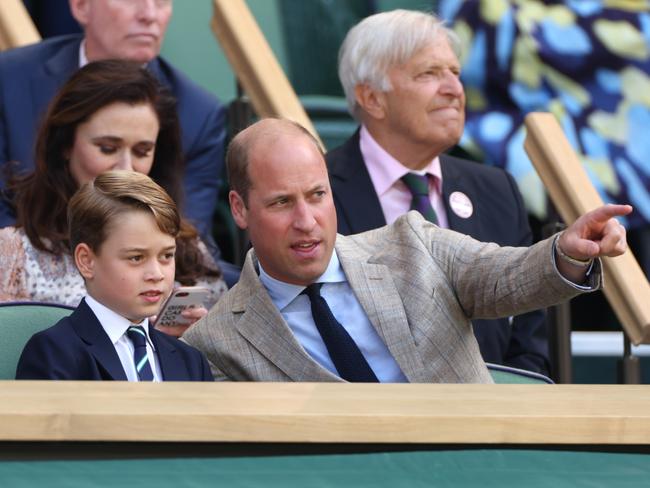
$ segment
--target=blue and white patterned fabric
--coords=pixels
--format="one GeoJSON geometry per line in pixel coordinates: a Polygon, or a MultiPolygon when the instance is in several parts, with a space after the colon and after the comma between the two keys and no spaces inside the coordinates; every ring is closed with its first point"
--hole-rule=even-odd
{"type": "Polygon", "coordinates": [[[605,202],[632,203],[636,211],[624,222],[631,229],[647,226],[650,221],[650,5],[645,1],[569,0],[565,1],[511,0],[439,0],[438,12],[459,35],[463,44],[462,77],[467,96],[467,122],[461,146],[479,160],[506,168],[517,180],[530,212],[542,220],[546,213],[546,199],[543,187],[523,148],[524,137],[523,118],[530,111],[549,111],[556,116],[605,202]]]}

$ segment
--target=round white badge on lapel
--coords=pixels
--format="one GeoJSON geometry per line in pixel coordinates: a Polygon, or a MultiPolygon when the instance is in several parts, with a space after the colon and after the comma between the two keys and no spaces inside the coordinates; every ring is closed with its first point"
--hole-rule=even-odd
{"type": "Polygon", "coordinates": [[[456,215],[462,218],[469,218],[473,213],[473,205],[471,201],[467,195],[459,191],[454,191],[449,197],[449,203],[452,210],[456,215]]]}

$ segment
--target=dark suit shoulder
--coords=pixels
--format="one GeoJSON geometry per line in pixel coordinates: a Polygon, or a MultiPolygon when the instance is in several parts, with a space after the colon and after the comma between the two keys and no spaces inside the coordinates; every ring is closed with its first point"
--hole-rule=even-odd
{"type": "Polygon", "coordinates": [[[326,158],[338,221],[338,232],[345,235],[359,233],[383,226],[386,224],[381,205],[361,153],[359,139],[359,129],[343,145],[328,152],[326,158]]]}
{"type": "Polygon", "coordinates": [[[78,47],[81,40],[82,36],[78,34],[73,35],[57,36],[46,39],[36,43],[0,52],[0,66],[15,68],[26,66],[32,67],[36,65],[45,63],[54,53],[70,47],[78,47]]]}
{"type": "Polygon", "coordinates": [[[336,168],[340,163],[342,156],[346,155],[345,147],[346,143],[342,145],[337,147],[333,149],[328,150],[325,155],[325,159],[328,169],[332,170],[332,168],[336,168]]]}
{"type": "Polygon", "coordinates": [[[74,331],[71,318],[68,316],[62,318],[53,325],[45,329],[34,334],[31,338],[35,338],[43,339],[48,338],[51,340],[65,339],[69,343],[70,334],[75,334],[74,331]]]}
{"type": "MultiPolygon", "coordinates": [[[[447,165],[452,165],[456,173],[461,174],[463,178],[466,178],[482,182],[488,181],[497,184],[510,184],[508,179],[512,178],[508,172],[501,168],[485,164],[478,162],[446,155],[441,155],[441,166],[448,167],[447,165]]],[[[445,176],[443,169],[443,181],[445,176]]]]}
{"type": "Polygon", "coordinates": [[[80,370],[79,362],[83,360],[82,353],[84,349],[82,341],[72,328],[72,322],[69,317],[64,317],[54,325],[33,335],[28,341],[24,347],[17,365],[16,379],[80,379],[73,374],[80,370]]]}
{"type": "MultiPolygon", "coordinates": [[[[350,165],[350,161],[359,163],[363,163],[359,145],[359,130],[358,130],[341,145],[328,151],[325,155],[326,163],[331,176],[337,177],[342,174],[348,174],[359,167],[356,165],[350,165]]],[[[359,165],[365,167],[364,163],[359,165]]]]}
{"type": "Polygon", "coordinates": [[[216,96],[192,80],[185,74],[162,57],[159,57],[152,63],[153,71],[162,76],[162,80],[172,92],[177,99],[179,107],[186,104],[190,105],[193,111],[201,113],[214,111],[215,108],[222,109],[222,104],[216,96]]]}
{"type": "Polygon", "coordinates": [[[150,327],[149,332],[158,349],[158,355],[165,381],[213,381],[209,366],[204,354],[194,347],[174,337],[150,327]],[[173,355],[180,355],[181,362],[171,362],[167,351],[173,351],[173,355]],[[165,369],[170,366],[173,369],[165,369]]]}

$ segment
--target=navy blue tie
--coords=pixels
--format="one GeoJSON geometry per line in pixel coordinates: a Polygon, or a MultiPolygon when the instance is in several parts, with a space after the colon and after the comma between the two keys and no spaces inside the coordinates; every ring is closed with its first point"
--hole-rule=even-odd
{"type": "Polygon", "coordinates": [[[407,173],[401,178],[411,193],[412,195],[412,200],[410,210],[417,210],[429,221],[437,225],[438,224],[437,215],[431,204],[429,193],[428,178],[426,175],[421,175],[414,173],[407,173]]]}
{"type": "Polygon", "coordinates": [[[329,354],[338,372],[340,377],[350,382],[378,382],[377,378],[353,339],[333,315],[327,303],[320,294],[321,283],[312,283],[302,293],[309,297],[311,304],[312,315],[316,326],[325,344],[329,354]]]}
{"type": "Polygon", "coordinates": [[[127,335],[134,345],[134,362],[138,376],[140,381],[153,381],[153,375],[150,363],[149,362],[146,349],[147,337],[143,327],[142,326],[132,325],[127,330],[127,335]]]}

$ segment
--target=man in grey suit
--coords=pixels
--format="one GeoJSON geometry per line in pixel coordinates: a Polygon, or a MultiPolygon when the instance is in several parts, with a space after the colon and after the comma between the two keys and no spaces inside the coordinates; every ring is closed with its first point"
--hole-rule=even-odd
{"type": "Polygon", "coordinates": [[[225,157],[231,185],[230,208],[238,227],[248,230],[253,248],[248,254],[240,280],[205,317],[186,332],[183,339],[206,354],[216,379],[252,381],[492,382],[471,329],[470,319],[506,316],[549,305],[601,286],[599,255],[617,256],[626,250],[625,230],[613,217],[630,213],[632,207],[609,205],[586,214],[559,235],[528,248],[503,248],[430,224],[416,212],[407,213],[390,226],[347,237],[336,234],[337,221],[326,165],[318,144],[304,128],[286,120],[264,119],[236,135],[225,157]]]}

